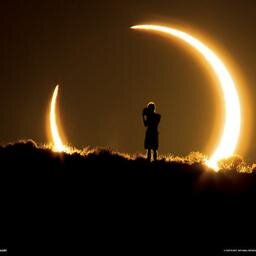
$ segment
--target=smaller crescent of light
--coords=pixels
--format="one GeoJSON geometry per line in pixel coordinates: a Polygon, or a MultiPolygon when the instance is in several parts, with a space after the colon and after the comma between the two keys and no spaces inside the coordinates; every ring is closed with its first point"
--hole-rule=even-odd
{"type": "Polygon", "coordinates": [[[57,85],[53,93],[51,102],[50,113],[50,125],[52,140],[54,145],[53,150],[57,152],[61,152],[66,151],[66,147],[63,143],[60,135],[58,129],[56,118],[56,102],[58,94],[59,85],[57,85]]]}
{"type": "Polygon", "coordinates": [[[214,152],[206,164],[214,169],[218,171],[218,161],[223,158],[230,157],[234,153],[239,139],[241,122],[241,116],[240,103],[238,93],[234,82],[228,70],[222,61],[213,51],[200,41],[196,38],[185,32],[169,27],[157,25],[151,25],[146,24],[144,25],[138,25],[130,27],[133,29],[146,30],[150,30],[159,32],[173,36],[180,39],[185,42],[199,52],[206,61],[207,61],[217,77],[224,97],[225,111],[225,121],[222,136],[218,145],[214,152]]]}

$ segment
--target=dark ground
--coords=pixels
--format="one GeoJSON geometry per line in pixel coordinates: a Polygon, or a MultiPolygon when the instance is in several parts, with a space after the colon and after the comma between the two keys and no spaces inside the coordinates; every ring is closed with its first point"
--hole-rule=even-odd
{"type": "Polygon", "coordinates": [[[66,253],[70,255],[132,255],[244,255],[240,253],[224,253],[223,249],[234,248],[256,248],[255,223],[255,213],[256,173],[245,174],[230,171],[215,173],[198,163],[190,164],[161,160],[149,163],[141,157],[131,160],[107,150],[96,150],[84,156],[77,154],[54,153],[46,149],[39,148],[30,141],[0,147],[1,177],[1,246],[8,249],[8,255],[62,255],[66,253]]]}

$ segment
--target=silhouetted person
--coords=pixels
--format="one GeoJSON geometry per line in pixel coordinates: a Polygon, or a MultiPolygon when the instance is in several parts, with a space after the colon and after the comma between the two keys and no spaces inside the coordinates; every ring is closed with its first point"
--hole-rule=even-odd
{"type": "Polygon", "coordinates": [[[158,127],[161,117],[161,115],[155,112],[156,108],[154,103],[150,101],[147,105],[147,107],[143,109],[143,122],[145,127],[147,127],[144,144],[145,149],[147,149],[147,158],[150,162],[151,158],[151,152],[153,149],[153,157],[155,161],[157,158],[157,151],[159,144],[159,140],[158,127]]]}

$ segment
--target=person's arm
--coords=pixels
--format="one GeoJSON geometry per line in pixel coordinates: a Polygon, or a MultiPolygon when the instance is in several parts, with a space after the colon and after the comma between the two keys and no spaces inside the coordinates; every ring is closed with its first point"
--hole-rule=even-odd
{"type": "Polygon", "coordinates": [[[145,115],[143,115],[143,121],[145,128],[148,124],[147,123],[147,116],[145,115]]]}
{"type": "Polygon", "coordinates": [[[161,119],[161,115],[159,113],[159,123],[161,119]]]}
{"type": "Polygon", "coordinates": [[[143,109],[142,118],[143,116],[143,122],[145,127],[148,125],[147,120],[146,109],[143,109]]]}
{"type": "Polygon", "coordinates": [[[157,114],[157,120],[156,118],[157,122],[157,125],[159,125],[161,119],[161,115],[159,114],[157,114]]]}

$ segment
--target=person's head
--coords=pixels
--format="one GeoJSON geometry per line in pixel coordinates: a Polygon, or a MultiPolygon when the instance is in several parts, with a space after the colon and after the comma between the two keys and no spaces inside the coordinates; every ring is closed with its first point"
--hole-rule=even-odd
{"type": "Polygon", "coordinates": [[[147,105],[147,107],[150,111],[151,112],[153,113],[154,111],[155,113],[156,107],[154,102],[149,102],[147,105]]]}

